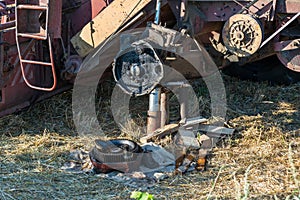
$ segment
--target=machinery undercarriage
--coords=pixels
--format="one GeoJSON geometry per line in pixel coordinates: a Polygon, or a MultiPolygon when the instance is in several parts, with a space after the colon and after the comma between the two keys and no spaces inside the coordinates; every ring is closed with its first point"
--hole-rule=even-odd
{"type": "MultiPolygon", "coordinates": [[[[265,75],[271,74],[275,68],[249,70],[249,64],[275,55],[286,69],[288,75],[292,74],[293,79],[300,79],[300,1],[286,0],[235,0],[231,1],[187,0],[160,0],[157,8],[154,1],[120,0],[108,1],[100,0],[66,0],[62,1],[40,0],[1,0],[0,5],[0,116],[14,112],[29,105],[34,102],[71,87],[76,76],[83,62],[91,58],[91,54],[96,55],[94,50],[104,46],[112,36],[125,30],[131,30],[143,27],[148,27],[142,36],[137,40],[132,33],[123,35],[119,50],[103,68],[111,70],[117,82],[125,92],[136,96],[153,93],[167,74],[164,70],[164,65],[177,70],[187,78],[204,77],[213,73],[216,69],[202,64],[200,72],[195,69],[194,64],[186,60],[190,57],[198,57],[201,50],[201,60],[196,63],[211,63],[211,58],[219,69],[229,68],[233,65],[240,70],[240,74],[250,73],[255,76],[255,70],[263,70],[265,75]],[[194,39],[194,45],[198,46],[195,52],[190,43],[186,44],[182,37],[194,39]],[[189,55],[177,54],[182,50],[190,48],[189,55]],[[156,19],[159,12],[160,20],[156,19]],[[150,20],[157,23],[148,23],[150,20]]],[[[277,80],[285,78],[278,75],[277,80]]]]}

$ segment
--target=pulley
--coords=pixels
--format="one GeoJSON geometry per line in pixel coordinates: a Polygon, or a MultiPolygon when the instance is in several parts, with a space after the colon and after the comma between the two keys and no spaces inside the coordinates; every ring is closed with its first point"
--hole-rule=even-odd
{"type": "Polygon", "coordinates": [[[263,39],[263,29],[259,20],[250,15],[246,14],[235,14],[228,19],[224,25],[222,32],[222,38],[225,45],[228,50],[239,57],[245,57],[249,56],[253,54],[258,50],[263,39]]]}
{"type": "Polygon", "coordinates": [[[115,80],[120,87],[127,93],[131,95],[138,96],[146,94],[153,90],[163,77],[163,65],[155,51],[149,43],[143,40],[140,40],[129,45],[125,48],[121,46],[121,50],[118,54],[114,60],[113,69],[113,73],[115,80]]]}
{"type": "Polygon", "coordinates": [[[105,173],[109,172],[113,170],[117,170],[125,172],[131,172],[137,170],[138,166],[141,164],[142,158],[143,149],[135,142],[130,140],[122,139],[118,139],[110,140],[106,141],[97,139],[95,141],[95,145],[89,153],[90,159],[97,173],[98,172],[105,173]]]}

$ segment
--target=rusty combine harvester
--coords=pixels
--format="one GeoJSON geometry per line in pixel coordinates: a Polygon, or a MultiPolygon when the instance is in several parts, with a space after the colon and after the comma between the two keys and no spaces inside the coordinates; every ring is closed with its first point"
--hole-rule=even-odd
{"type": "MultiPolygon", "coordinates": [[[[0,116],[14,112],[44,98],[70,88],[82,63],[92,50],[103,43],[109,36],[121,30],[128,30],[140,27],[145,27],[149,21],[153,21],[156,13],[156,2],[148,0],[14,0],[0,0],[0,116]]],[[[245,64],[254,62],[272,56],[276,55],[283,65],[294,75],[299,77],[300,67],[300,1],[295,0],[166,0],[158,1],[160,17],[159,23],[149,24],[158,32],[167,37],[175,30],[190,36],[198,41],[206,50],[219,68],[225,68],[234,63],[241,67],[245,64]]],[[[157,58],[164,62],[160,55],[153,55],[154,49],[148,45],[151,56],[144,59],[157,58]]],[[[148,93],[157,85],[158,78],[153,84],[140,94],[148,93]]],[[[122,69],[122,58],[116,56],[114,70],[118,64],[122,69]]],[[[185,76],[194,77],[187,69],[181,67],[185,76]]],[[[117,80],[121,72],[116,71],[114,75],[117,80]]]]}

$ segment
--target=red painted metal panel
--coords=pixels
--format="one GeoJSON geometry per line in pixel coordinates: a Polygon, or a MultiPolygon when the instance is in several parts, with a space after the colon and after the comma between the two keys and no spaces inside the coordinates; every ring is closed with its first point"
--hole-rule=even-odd
{"type": "Polygon", "coordinates": [[[50,0],[49,19],[51,19],[49,22],[49,33],[51,37],[51,38],[55,39],[57,38],[61,38],[61,34],[62,16],[62,1],[60,0],[56,1],[50,0]]]}
{"type": "Polygon", "coordinates": [[[82,4],[81,5],[76,11],[72,13],[71,19],[71,23],[72,31],[74,34],[81,30],[84,26],[88,23],[102,10],[107,6],[106,2],[103,0],[82,0],[82,4]]]}
{"type": "Polygon", "coordinates": [[[279,0],[277,3],[277,12],[284,13],[296,13],[300,12],[300,1],[298,0],[279,0]]]}

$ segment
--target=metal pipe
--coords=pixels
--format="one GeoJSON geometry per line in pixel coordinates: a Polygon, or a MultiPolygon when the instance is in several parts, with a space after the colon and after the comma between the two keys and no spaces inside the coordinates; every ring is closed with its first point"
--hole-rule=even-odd
{"type": "Polygon", "coordinates": [[[188,99],[188,94],[186,88],[180,88],[179,91],[179,98],[180,108],[180,112],[181,120],[185,119],[187,118],[188,104],[187,105],[188,99]]]}
{"type": "Polygon", "coordinates": [[[161,95],[161,106],[160,104],[161,112],[161,127],[166,126],[164,125],[168,124],[169,120],[169,109],[168,100],[168,96],[167,92],[162,92],[161,95]]]}
{"type": "Polygon", "coordinates": [[[161,6],[162,0],[157,0],[156,3],[156,10],[154,23],[157,24],[159,24],[160,20],[161,6]]]}
{"type": "MultiPolygon", "coordinates": [[[[160,118],[161,120],[160,102],[161,88],[157,87],[154,89],[153,89],[149,96],[149,106],[147,124],[147,134],[150,134],[158,128],[160,128],[161,122],[160,118]]],[[[161,6],[162,0],[157,0],[156,3],[156,10],[154,23],[159,25],[160,19],[161,6]]]]}
{"type": "Polygon", "coordinates": [[[187,0],[181,0],[180,6],[179,21],[179,27],[182,27],[184,20],[186,16],[186,12],[187,0]]]}
{"type": "Polygon", "coordinates": [[[160,88],[156,88],[150,93],[149,98],[149,111],[160,111],[160,98],[161,90],[160,88]]]}
{"type": "Polygon", "coordinates": [[[161,127],[161,117],[160,104],[161,88],[157,87],[150,93],[149,98],[149,108],[147,118],[147,134],[151,134],[152,133],[157,129],[161,127]]]}

